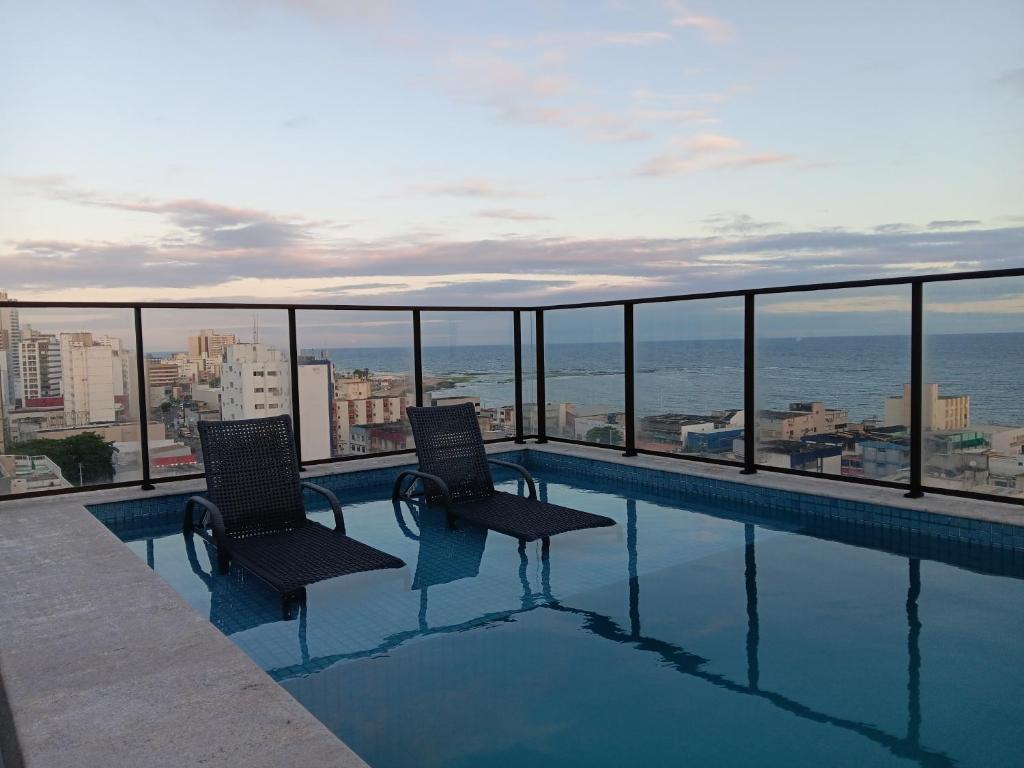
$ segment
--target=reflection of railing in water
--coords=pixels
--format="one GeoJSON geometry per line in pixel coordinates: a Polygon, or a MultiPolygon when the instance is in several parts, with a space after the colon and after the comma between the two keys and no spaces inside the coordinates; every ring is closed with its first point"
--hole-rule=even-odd
{"type": "MultiPolygon", "coordinates": [[[[729,692],[759,698],[784,711],[811,722],[829,725],[854,733],[886,749],[895,756],[909,759],[929,768],[951,768],[955,763],[946,753],[921,747],[920,666],[919,646],[921,623],[918,617],[917,601],[920,594],[920,560],[909,559],[910,575],[906,606],[908,625],[908,721],[906,737],[895,736],[875,725],[822,712],[782,694],[760,688],[758,650],[760,641],[756,557],[755,525],[744,524],[744,577],[746,596],[747,631],[746,638],[747,682],[743,684],[704,669],[711,661],[676,644],[643,636],[639,603],[640,591],[638,569],[636,501],[627,499],[628,608],[630,625],[628,632],[607,615],[562,604],[553,594],[551,587],[551,560],[549,551],[540,550],[541,591],[535,592],[529,582],[527,570],[530,559],[525,549],[520,549],[519,576],[523,589],[520,608],[486,614],[471,620],[449,625],[430,627],[426,620],[426,588],[421,589],[421,605],[418,629],[393,634],[372,649],[317,657],[311,660],[321,669],[340,662],[376,656],[398,648],[413,639],[459,632],[513,622],[516,616],[540,608],[581,617],[583,628],[596,636],[659,656],[669,668],[704,681],[729,692]]],[[[301,665],[268,670],[269,676],[280,682],[305,673],[301,665]]],[[[303,666],[311,661],[303,655],[303,666]]]]}

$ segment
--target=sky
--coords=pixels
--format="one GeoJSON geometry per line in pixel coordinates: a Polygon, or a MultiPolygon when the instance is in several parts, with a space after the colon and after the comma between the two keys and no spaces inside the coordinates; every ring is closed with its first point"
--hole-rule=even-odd
{"type": "MultiPolygon", "coordinates": [[[[657,295],[936,272],[1024,266],[1024,8],[1018,0],[847,3],[641,0],[529,0],[519,3],[377,0],[0,1],[0,287],[21,300],[223,300],[385,304],[514,305],[657,295]]],[[[893,300],[878,292],[839,304],[827,316],[882,317],[893,300]]],[[[1024,290],[985,287],[984,292],[1021,327],[1024,290]]],[[[946,312],[958,324],[970,313],[946,312]]]]}

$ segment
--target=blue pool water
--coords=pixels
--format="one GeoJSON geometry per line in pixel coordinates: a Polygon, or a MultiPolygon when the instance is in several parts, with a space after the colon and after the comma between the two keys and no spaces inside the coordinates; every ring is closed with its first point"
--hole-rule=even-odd
{"type": "Polygon", "coordinates": [[[551,501],[611,516],[619,525],[556,537],[547,555],[535,544],[520,552],[512,538],[464,526],[449,531],[436,513],[392,506],[385,486],[344,493],[348,533],[407,561],[404,569],[345,577],[309,587],[306,607],[284,618],[278,598],[240,570],[215,576],[204,541],[183,538],[176,513],[111,528],[187,599],[374,768],[550,766],[1024,766],[1024,590],[1019,557],[955,544],[925,548],[908,535],[875,550],[855,528],[819,539],[801,525],[732,508],[539,471],[541,494],[551,501]]]}

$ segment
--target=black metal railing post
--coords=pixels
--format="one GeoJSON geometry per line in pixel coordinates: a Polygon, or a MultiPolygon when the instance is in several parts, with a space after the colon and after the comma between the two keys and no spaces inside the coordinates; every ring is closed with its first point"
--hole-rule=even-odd
{"type": "Polygon", "coordinates": [[[417,309],[413,311],[413,334],[414,356],[414,376],[415,402],[417,407],[422,407],[424,404],[424,393],[422,359],[421,311],[417,309]]]}
{"type": "Polygon", "coordinates": [[[544,314],[544,310],[536,310],[535,334],[536,369],[537,429],[537,443],[547,443],[546,417],[547,410],[546,403],[545,370],[544,314]]]}
{"type": "Polygon", "coordinates": [[[755,324],[755,294],[747,293],[744,297],[744,467],[740,474],[756,474],[757,427],[756,398],[756,347],[755,324]]]}
{"type": "Polygon", "coordinates": [[[295,307],[287,309],[288,325],[291,387],[291,405],[293,429],[298,463],[302,472],[301,411],[299,376],[299,354],[297,341],[296,314],[295,307]]]}
{"type": "Polygon", "coordinates": [[[636,416],[635,405],[634,318],[634,305],[626,302],[623,306],[624,371],[625,425],[625,450],[623,456],[632,457],[637,455],[635,433],[635,420],[636,416]]]}
{"type": "Polygon", "coordinates": [[[136,354],[137,394],[139,413],[138,417],[140,449],[140,458],[142,473],[142,490],[153,490],[155,486],[151,482],[151,475],[148,433],[147,376],[143,337],[142,312],[141,305],[133,307],[136,354]]]}
{"type": "Polygon", "coordinates": [[[524,444],[523,393],[522,342],[522,333],[521,312],[517,309],[513,314],[514,376],[514,390],[515,410],[514,414],[515,432],[515,443],[524,444]]]}
{"type": "Polygon", "coordinates": [[[923,444],[923,370],[924,362],[923,339],[923,282],[914,280],[911,285],[911,360],[910,409],[910,489],[905,495],[909,498],[918,498],[923,496],[922,484],[923,444]]]}

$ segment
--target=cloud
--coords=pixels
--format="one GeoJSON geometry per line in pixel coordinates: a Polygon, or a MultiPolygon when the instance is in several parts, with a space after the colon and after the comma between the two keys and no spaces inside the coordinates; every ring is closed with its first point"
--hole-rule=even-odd
{"type": "Polygon", "coordinates": [[[534,194],[521,188],[501,184],[493,180],[481,177],[467,177],[459,180],[439,184],[415,186],[409,189],[416,194],[478,198],[523,198],[536,196],[534,194]]]}
{"type": "Polygon", "coordinates": [[[715,134],[703,134],[687,141],[686,146],[689,150],[696,153],[707,152],[713,152],[737,149],[742,146],[742,142],[734,138],[724,136],[715,134]]]}
{"type": "Polygon", "coordinates": [[[497,209],[489,209],[481,210],[476,213],[477,217],[507,220],[520,222],[543,221],[550,221],[552,217],[526,211],[506,208],[501,208],[497,209]]]}
{"type": "Polygon", "coordinates": [[[939,229],[957,229],[981,225],[981,221],[973,219],[958,219],[956,220],[934,220],[928,223],[927,227],[934,230],[939,229]]]}
{"type": "Polygon", "coordinates": [[[672,25],[677,27],[695,29],[708,41],[719,44],[733,42],[736,38],[735,28],[728,22],[722,19],[707,15],[700,15],[688,14],[676,18],[672,21],[672,25]]]}
{"type": "MultiPolygon", "coordinates": [[[[0,276],[14,298],[101,300],[105,298],[202,298],[389,303],[392,297],[413,304],[532,304],[555,294],[567,300],[608,299],[804,283],[810,274],[826,272],[829,280],[1017,266],[1024,241],[1024,226],[977,229],[891,231],[887,228],[853,231],[837,228],[785,232],[779,222],[760,221],[746,213],[728,212],[703,220],[712,234],[698,237],[590,239],[553,236],[505,236],[488,240],[460,241],[421,230],[387,238],[360,239],[328,222],[298,220],[281,214],[199,199],[169,200],[114,199],[77,190],[72,196],[82,206],[102,205],[132,215],[152,216],[165,231],[159,236],[120,241],[101,241],[46,238],[0,243],[0,276]]],[[[496,206],[479,211],[485,217],[523,222],[537,213],[496,206]]],[[[62,197],[73,187],[65,179],[53,188],[62,197]]],[[[468,185],[486,197],[495,186],[468,185]]],[[[1013,281],[990,281],[1006,291],[1013,281]]]]}
{"type": "Polygon", "coordinates": [[[1024,96],[1024,67],[1012,69],[1002,73],[995,80],[996,84],[1009,90],[1019,96],[1024,96]]]}
{"type": "Polygon", "coordinates": [[[703,219],[702,222],[712,231],[718,234],[727,234],[750,235],[775,229],[782,227],[782,222],[774,221],[758,221],[749,215],[742,213],[731,213],[729,214],[720,214],[703,219]]]}
{"type": "Polygon", "coordinates": [[[605,44],[619,46],[644,46],[655,45],[667,42],[672,39],[672,34],[665,32],[640,32],[613,34],[605,36],[602,40],[605,44]]]}
{"type": "Polygon", "coordinates": [[[670,151],[649,158],[634,173],[639,176],[667,176],[715,169],[746,168],[785,163],[792,161],[792,156],[782,153],[745,153],[741,151],[744,145],[738,139],[716,134],[703,134],[692,138],[671,142],[670,151]]]}

